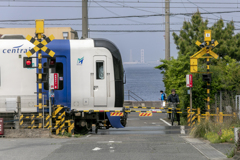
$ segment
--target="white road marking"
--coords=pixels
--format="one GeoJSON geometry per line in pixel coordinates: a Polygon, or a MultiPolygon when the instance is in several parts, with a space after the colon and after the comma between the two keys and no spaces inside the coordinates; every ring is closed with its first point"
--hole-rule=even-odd
{"type": "Polygon", "coordinates": [[[87,138],[91,136],[92,135],[88,135],[86,136],[87,138]]]}
{"type": "Polygon", "coordinates": [[[110,147],[110,149],[111,149],[115,147],[110,147]]]}
{"type": "Polygon", "coordinates": [[[171,126],[171,124],[161,118],[159,119],[164,122],[166,124],[170,126],[171,126]]]}
{"type": "Polygon", "coordinates": [[[155,125],[153,124],[157,124],[153,122],[152,124],[155,125]]]}
{"type": "Polygon", "coordinates": [[[101,150],[101,148],[97,147],[95,147],[95,148],[91,150],[96,151],[101,150]]]}
{"type": "Polygon", "coordinates": [[[122,143],[122,141],[97,141],[97,143],[110,143],[108,144],[115,143],[122,143]]]}

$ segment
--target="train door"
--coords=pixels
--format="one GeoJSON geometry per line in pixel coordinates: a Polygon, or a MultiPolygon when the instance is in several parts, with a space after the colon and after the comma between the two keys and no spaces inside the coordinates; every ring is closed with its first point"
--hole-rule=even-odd
{"type": "Polygon", "coordinates": [[[106,75],[107,69],[107,65],[106,56],[94,56],[94,84],[93,88],[94,96],[94,107],[107,107],[107,86],[106,79],[107,79],[106,75]]]}

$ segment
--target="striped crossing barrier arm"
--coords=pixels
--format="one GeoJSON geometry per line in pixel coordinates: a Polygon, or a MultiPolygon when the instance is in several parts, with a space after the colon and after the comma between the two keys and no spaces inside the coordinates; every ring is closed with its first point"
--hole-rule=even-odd
{"type": "Polygon", "coordinates": [[[130,107],[132,106],[126,106],[123,108],[129,108],[142,109],[165,109],[162,107],[148,107],[136,106],[130,107]]]}

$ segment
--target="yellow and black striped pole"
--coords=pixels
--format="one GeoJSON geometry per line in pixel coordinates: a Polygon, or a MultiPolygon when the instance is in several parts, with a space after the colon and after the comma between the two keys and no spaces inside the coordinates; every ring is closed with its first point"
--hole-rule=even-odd
{"type": "MultiPolygon", "coordinates": [[[[206,119],[209,120],[209,115],[210,117],[209,113],[210,115],[210,81],[208,81],[207,84],[207,106],[206,119]]],[[[210,66],[210,61],[208,57],[207,59],[207,74],[211,74],[209,73],[210,71],[210,67],[209,64],[210,66]]],[[[207,53],[207,56],[211,56],[209,54],[209,50],[207,53]]],[[[209,45],[209,42],[207,42],[208,44],[206,45],[209,45]]]]}
{"type": "MultiPolygon", "coordinates": [[[[37,60],[38,58],[38,74],[37,78],[38,88],[38,106],[39,118],[41,119],[43,117],[42,112],[43,114],[42,107],[43,109],[42,93],[42,57],[41,48],[39,48],[38,53],[37,60]]],[[[42,41],[42,35],[44,32],[44,21],[40,20],[41,21],[36,20],[36,27],[37,41],[40,42],[42,41]]],[[[42,126],[42,120],[40,120],[39,127],[40,129],[42,126]]]]}
{"type": "MultiPolygon", "coordinates": [[[[207,109],[206,116],[206,120],[209,120],[210,116],[210,81],[211,80],[207,81],[207,109]]],[[[207,74],[210,74],[210,60],[211,59],[207,58],[207,74]]],[[[209,52],[211,52],[211,49],[207,50],[207,57],[209,57],[210,56],[209,52]]],[[[209,45],[209,42],[207,42],[207,45],[209,45]]]]}

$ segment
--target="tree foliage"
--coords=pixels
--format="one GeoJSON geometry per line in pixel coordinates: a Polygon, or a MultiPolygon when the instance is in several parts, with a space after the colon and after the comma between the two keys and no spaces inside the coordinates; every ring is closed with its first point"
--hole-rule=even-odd
{"type": "MultiPolygon", "coordinates": [[[[240,87],[240,66],[238,62],[240,59],[240,34],[234,34],[234,23],[230,22],[225,25],[222,19],[220,19],[211,26],[208,24],[208,20],[203,20],[199,11],[192,16],[190,21],[184,21],[182,28],[179,34],[173,33],[174,42],[178,51],[178,55],[177,59],[171,58],[169,61],[165,60],[161,60],[162,64],[156,67],[157,68],[162,70],[162,74],[164,74],[164,82],[166,89],[166,94],[171,94],[171,89],[176,89],[178,95],[179,95],[181,103],[180,103],[182,108],[186,108],[189,104],[189,96],[187,93],[188,88],[186,86],[186,74],[190,74],[190,57],[195,53],[201,49],[200,47],[195,44],[197,40],[203,43],[204,39],[204,30],[212,30],[212,39],[218,40],[219,44],[213,51],[221,56],[218,60],[211,59],[210,72],[212,72],[211,92],[211,102],[214,102],[214,96],[217,91],[222,90],[235,91],[239,91],[240,87]]],[[[199,107],[204,108],[206,102],[207,92],[205,87],[207,83],[202,81],[202,74],[193,74],[193,107],[195,108],[199,107]]],[[[201,72],[206,72],[206,59],[198,59],[198,70],[201,72]]]]}

